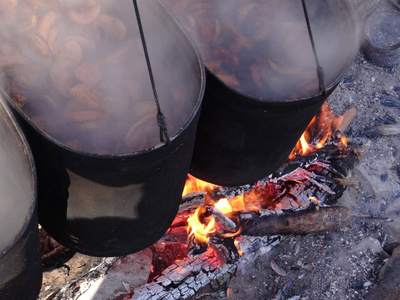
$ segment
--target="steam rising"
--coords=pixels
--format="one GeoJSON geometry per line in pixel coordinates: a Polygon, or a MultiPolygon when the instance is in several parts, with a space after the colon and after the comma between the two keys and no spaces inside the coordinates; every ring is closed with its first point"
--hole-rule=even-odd
{"type": "Polygon", "coordinates": [[[19,142],[16,138],[14,130],[9,126],[9,117],[4,114],[4,103],[0,103],[0,135],[3,141],[0,145],[0,189],[1,193],[0,202],[0,253],[11,244],[23,228],[24,223],[29,216],[29,213],[33,195],[33,184],[31,170],[26,156],[19,142]]]}
{"type": "MultiPolygon", "coordinates": [[[[0,62],[2,86],[14,101],[31,120],[36,125],[49,135],[72,148],[88,152],[104,154],[114,154],[135,152],[160,144],[159,128],[156,117],[157,112],[134,12],[132,0],[109,1],[105,0],[9,0],[0,5],[0,62]]],[[[187,122],[199,95],[199,79],[197,70],[185,62],[185,50],[181,50],[181,34],[171,23],[170,16],[160,12],[155,1],[139,1],[146,38],[162,111],[166,115],[169,134],[173,136],[187,122]]]]}
{"type": "MultiPolygon", "coordinates": [[[[210,1],[182,0],[163,0],[197,44],[207,67],[211,71],[229,86],[246,94],[263,99],[274,100],[286,100],[312,96],[319,91],[316,69],[316,62],[311,45],[301,1],[287,0],[268,0],[264,1],[248,0],[233,1],[229,0],[210,1]]],[[[345,1],[323,0],[309,0],[306,1],[317,52],[320,63],[324,69],[326,86],[331,85],[347,67],[354,55],[356,46],[356,36],[354,20],[345,1]]]]}

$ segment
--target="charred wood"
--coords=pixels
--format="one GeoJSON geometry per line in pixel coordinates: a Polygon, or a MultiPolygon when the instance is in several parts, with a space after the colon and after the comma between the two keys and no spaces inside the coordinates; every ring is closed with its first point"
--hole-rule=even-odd
{"type": "Polygon", "coordinates": [[[206,252],[194,257],[189,257],[171,265],[150,283],[135,289],[131,299],[139,300],[178,299],[186,300],[199,299],[200,295],[203,299],[219,293],[225,294],[227,285],[236,272],[261,255],[269,252],[279,243],[282,238],[278,236],[270,237],[248,237],[242,236],[237,238],[237,247],[244,253],[235,264],[230,264],[225,256],[226,254],[225,250],[220,246],[209,247],[206,252]]]}
{"type": "Polygon", "coordinates": [[[53,299],[77,299],[87,291],[96,280],[100,278],[105,276],[108,271],[120,258],[113,258],[103,258],[102,262],[95,267],[86,274],[75,281],[65,286],[55,295],[53,299]]]}
{"type": "Polygon", "coordinates": [[[317,209],[309,211],[301,211],[278,216],[262,216],[254,215],[248,218],[248,215],[241,217],[241,221],[244,225],[242,229],[242,234],[252,236],[287,234],[302,234],[313,233],[323,231],[337,231],[343,227],[350,227],[351,223],[351,215],[349,209],[345,207],[317,207],[317,209]]]}

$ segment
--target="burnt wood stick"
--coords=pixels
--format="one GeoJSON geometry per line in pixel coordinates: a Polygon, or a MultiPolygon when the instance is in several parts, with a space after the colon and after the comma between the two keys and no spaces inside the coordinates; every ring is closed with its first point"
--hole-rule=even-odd
{"type": "Polygon", "coordinates": [[[348,186],[353,188],[359,191],[358,184],[359,186],[359,181],[351,180],[347,178],[334,178],[335,181],[339,184],[343,186],[348,186]]]}
{"type": "Polygon", "coordinates": [[[380,135],[389,136],[395,135],[399,135],[400,133],[400,125],[398,124],[390,124],[386,125],[382,125],[377,127],[377,131],[378,130],[380,135]]]}
{"type": "Polygon", "coordinates": [[[225,229],[231,231],[236,231],[237,229],[236,223],[232,221],[229,217],[224,214],[219,210],[215,207],[210,206],[206,206],[207,213],[208,211],[210,215],[210,216],[214,217],[216,221],[217,222],[225,229]]]}
{"type": "Polygon", "coordinates": [[[353,107],[346,111],[342,116],[342,118],[343,118],[338,126],[335,131],[335,132],[337,131],[343,133],[348,127],[357,115],[357,111],[356,108],[353,107]]]}
{"type": "Polygon", "coordinates": [[[244,224],[242,230],[242,235],[256,236],[286,234],[305,234],[326,231],[338,231],[341,227],[346,227],[350,228],[351,224],[351,215],[349,209],[346,207],[338,207],[325,207],[309,211],[302,211],[293,213],[289,215],[269,216],[255,216],[249,219],[241,219],[240,223],[244,224]]]}
{"type": "Polygon", "coordinates": [[[188,239],[188,234],[187,229],[188,229],[186,225],[183,225],[179,227],[169,228],[169,229],[164,235],[164,236],[160,238],[157,242],[158,243],[179,243],[186,244],[188,239]]]}
{"type": "Polygon", "coordinates": [[[179,207],[179,212],[195,210],[197,207],[203,205],[205,200],[205,196],[206,192],[196,192],[183,196],[182,199],[181,203],[179,207]]]}

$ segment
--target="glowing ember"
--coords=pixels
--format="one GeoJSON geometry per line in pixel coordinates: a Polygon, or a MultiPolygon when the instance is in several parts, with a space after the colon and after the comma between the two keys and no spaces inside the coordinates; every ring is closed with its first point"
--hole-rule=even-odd
{"type": "Polygon", "coordinates": [[[240,242],[236,240],[235,239],[234,244],[236,247],[238,251],[238,253],[241,257],[243,253],[243,250],[239,248],[238,249],[239,243],[240,242]]]}
{"type": "Polygon", "coordinates": [[[201,216],[205,213],[205,209],[202,205],[196,209],[196,211],[187,219],[188,225],[188,229],[189,237],[193,236],[194,234],[195,239],[200,242],[206,244],[208,244],[209,238],[209,234],[214,232],[216,231],[215,226],[215,220],[216,219],[212,218],[211,219],[207,225],[200,221],[201,216]]]}
{"type": "Polygon", "coordinates": [[[317,203],[321,203],[320,202],[316,197],[312,196],[308,198],[310,199],[309,200],[313,201],[317,203]]]}

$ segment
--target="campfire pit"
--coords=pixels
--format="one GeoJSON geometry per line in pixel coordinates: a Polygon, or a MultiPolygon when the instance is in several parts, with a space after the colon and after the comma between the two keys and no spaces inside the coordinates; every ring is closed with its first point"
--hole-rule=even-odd
{"type": "MultiPolygon", "coordinates": [[[[260,248],[242,264],[246,254],[242,254],[236,263],[238,267],[228,282],[228,289],[223,285],[222,295],[217,293],[209,294],[210,290],[196,293],[197,298],[210,299],[214,298],[241,299],[249,298],[258,299],[369,299],[384,299],[384,294],[372,294],[372,288],[384,288],[385,277],[380,276],[378,286],[378,273],[387,258],[400,243],[400,195],[399,176],[400,142],[397,136],[383,135],[379,132],[372,136],[367,135],[370,129],[400,121],[400,112],[396,107],[400,89],[399,85],[400,75],[396,69],[386,69],[375,66],[369,62],[359,53],[335,92],[329,99],[329,103],[335,112],[342,114],[349,108],[357,107],[357,117],[351,124],[347,132],[350,145],[362,144],[365,148],[364,154],[347,177],[339,180],[351,187],[345,190],[338,200],[338,205],[347,207],[351,213],[352,228],[341,227],[338,232],[333,231],[312,233],[304,235],[289,235],[271,247],[266,240],[266,246],[260,248]],[[382,101],[390,97],[393,101],[382,101]]],[[[70,277],[68,284],[64,283],[54,288],[55,299],[60,299],[64,296],[70,299],[84,299],[91,291],[93,295],[101,296],[100,289],[88,289],[95,279],[104,279],[100,285],[106,290],[108,279],[113,273],[112,265],[119,266],[123,261],[118,258],[104,258],[102,263],[97,263],[98,267],[89,273],[91,257],[85,257],[88,267],[84,276],[78,275],[70,277]]],[[[108,283],[109,295],[108,299],[132,298],[133,288],[127,282],[127,276],[118,282],[108,283]]],[[[213,248],[192,258],[184,258],[185,247],[176,247],[172,249],[168,246],[164,247],[164,254],[179,252],[182,260],[179,264],[183,267],[193,261],[209,256],[213,257],[216,252],[213,248]]],[[[222,196],[232,196],[249,191],[251,185],[238,188],[215,189],[222,196]]],[[[160,289],[155,283],[144,284],[136,289],[137,297],[147,289],[154,299],[160,289]]],[[[260,244],[265,240],[259,237],[251,237],[249,245],[260,244]]],[[[211,287],[211,282],[201,274],[197,281],[211,287]]],[[[171,287],[164,296],[181,294],[171,287]]],[[[43,285],[43,290],[51,291],[51,281],[43,285]]],[[[170,265],[177,266],[173,259],[169,256],[170,265]]],[[[73,264],[67,261],[65,265],[71,268],[71,275],[73,264]]],[[[202,205],[203,196],[197,196],[200,200],[198,205],[202,205]]],[[[364,1],[352,0],[353,5],[364,1]]],[[[241,235],[235,239],[248,239],[241,235]]],[[[66,267],[58,267],[57,270],[66,270],[66,267]]],[[[39,299],[45,299],[43,291],[39,299]]],[[[46,279],[51,272],[45,272],[46,279]]],[[[143,269],[149,265],[143,264],[143,269]]],[[[183,230],[182,235],[188,234],[183,230]]],[[[161,268],[167,269],[167,265],[161,268]]]]}
{"type": "MultiPolygon", "coordinates": [[[[333,206],[348,186],[357,184],[346,177],[362,155],[363,146],[356,144],[347,146],[347,139],[342,133],[355,117],[355,109],[350,109],[341,117],[336,116],[325,103],[316,117],[312,121],[286,163],[272,175],[254,184],[236,187],[222,187],[204,182],[188,175],[183,198],[178,214],[166,234],[156,243],[150,247],[152,254],[152,269],[149,275],[148,283],[134,289],[127,284],[113,296],[117,299],[170,299],[194,299],[199,296],[208,297],[227,293],[230,280],[249,263],[258,257],[270,252],[288,235],[299,235],[329,231],[336,231],[350,227],[351,217],[349,209],[341,206],[333,206]]],[[[82,282],[75,282],[58,293],[57,297],[67,296],[74,298],[93,292],[93,288],[82,286],[82,282]]],[[[111,274],[114,267],[108,263],[109,267],[104,270],[105,260],[99,270],[94,270],[97,277],[101,277],[110,270],[111,274]]],[[[287,273],[272,260],[269,264],[281,277],[287,273]]],[[[84,281],[92,276],[88,275],[84,281]]]]}

